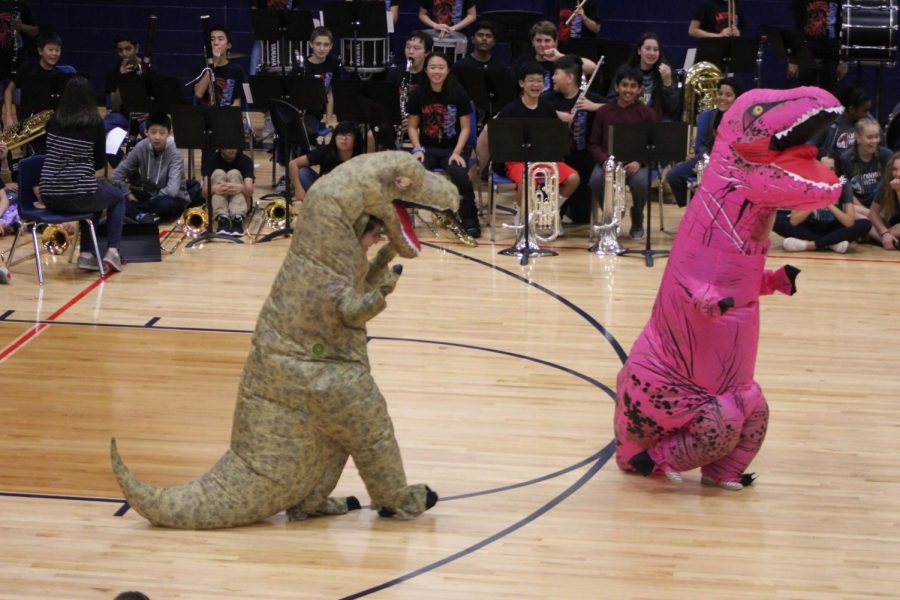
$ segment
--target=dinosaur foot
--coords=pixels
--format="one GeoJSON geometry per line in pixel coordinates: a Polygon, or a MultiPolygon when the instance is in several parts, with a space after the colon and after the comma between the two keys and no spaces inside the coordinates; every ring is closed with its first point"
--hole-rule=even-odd
{"type": "MultiPolygon", "coordinates": [[[[399,511],[385,507],[381,507],[378,511],[379,516],[386,518],[394,517],[402,519],[409,519],[414,517],[421,513],[411,514],[404,511],[399,511]]],[[[426,492],[425,505],[425,510],[432,508],[439,500],[439,495],[426,485],[425,488],[426,492]]]]}
{"type": "Polygon", "coordinates": [[[635,455],[629,460],[629,464],[639,473],[644,476],[648,476],[652,474],[655,468],[659,468],[672,483],[681,484],[683,480],[682,474],[665,463],[657,464],[650,456],[646,450],[635,455]]]}

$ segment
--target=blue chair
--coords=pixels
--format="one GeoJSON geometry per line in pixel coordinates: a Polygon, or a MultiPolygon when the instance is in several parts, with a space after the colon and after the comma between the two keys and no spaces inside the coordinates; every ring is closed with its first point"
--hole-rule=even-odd
{"type": "Polygon", "coordinates": [[[7,259],[7,268],[12,265],[17,244],[23,230],[30,227],[39,286],[44,284],[43,270],[40,255],[40,244],[38,238],[38,230],[46,226],[74,221],[83,221],[87,223],[91,236],[94,251],[102,277],[105,271],[92,218],[93,213],[58,213],[36,206],[36,198],[32,188],[39,184],[41,172],[45,157],[41,155],[36,155],[24,159],[19,162],[19,182],[18,211],[21,224],[17,231],[7,259]]]}

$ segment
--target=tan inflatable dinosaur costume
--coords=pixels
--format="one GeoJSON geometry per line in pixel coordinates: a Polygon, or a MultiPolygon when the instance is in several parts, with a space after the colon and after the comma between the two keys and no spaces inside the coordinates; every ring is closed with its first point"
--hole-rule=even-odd
{"type": "Polygon", "coordinates": [[[120,458],[114,438],[111,445],[112,468],[126,499],[135,510],[156,526],[191,529],[225,528],[249,524],[285,510],[294,521],[316,514],[341,514],[361,506],[355,498],[329,498],[350,455],[368,489],[372,506],[383,516],[414,517],[434,505],[438,496],[424,484],[408,485],[385,401],[372,377],[367,356],[366,322],[386,308],[385,295],[392,291],[400,274],[387,265],[397,254],[412,259],[421,249],[404,206],[412,204],[435,211],[455,211],[458,201],[456,188],[442,176],[429,173],[409,153],[383,152],[355,157],[316,182],[302,204],[289,251],[261,312],[238,392],[230,449],[208,473],[191,482],[166,489],[140,482],[120,458]],[[359,241],[370,216],[381,220],[389,240],[369,263],[359,241]]]}

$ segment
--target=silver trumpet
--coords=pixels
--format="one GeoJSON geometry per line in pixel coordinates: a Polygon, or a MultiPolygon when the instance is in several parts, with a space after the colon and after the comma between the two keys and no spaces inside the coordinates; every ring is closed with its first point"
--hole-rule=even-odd
{"type": "Polygon", "coordinates": [[[604,164],[604,200],[602,208],[596,205],[592,205],[591,218],[591,238],[597,240],[589,247],[588,251],[601,256],[622,254],[625,249],[618,243],[619,228],[623,218],[626,204],[625,189],[625,170],[622,164],[616,162],[614,157],[610,156],[604,164]],[[599,219],[596,217],[599,211],[599,219]]]}

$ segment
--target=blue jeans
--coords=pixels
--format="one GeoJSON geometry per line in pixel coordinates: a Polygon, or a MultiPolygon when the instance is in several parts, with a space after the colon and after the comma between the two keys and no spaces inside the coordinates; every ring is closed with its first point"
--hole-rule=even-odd
{"type": "Polygon", "coordinates": [[[668,172],[667,179],[678,207],[685,207],[687,203],[687,184],[689,179],[694,176],[694,168],[700,157],[695,157],[684,162],[677,164],[668,172]]]}
{"type": "Polygon", "coordinates": [[[308,191],[314,182],[319,178],[319,174],[310,167],[301,167],[299,170],[299,175],[300,181],[304,191],[308,191]]]}
{"type": "MultiPolygon", "coordinates": [[[[92,218],[95,228],[98,227],[102,211],[107,208],[107,230],[108,248],[119,248],[121,244],[122,234],[125,212],[126,193],[113,184],[105,180],[99,180],[97,191],[93,198],[74,201],[70,199],[55,197],[44,197],[44,202],[48,209],[59,214],[93,212],[92,218]]],[[[86,224],[82,222],[80,248],[82,252],[93,252],[93,247],[86,224]]]]}
{"type": "MultiPolygon", "coordinates": [[[[643,227],[644,209],[649,198],[650,182],[650,175],[647,167],[643,166],[633,175],[626,178],[626,184],[630,189],[633,201],[630,211],[632,230],[643,227]]],[[[605,176],[603,165],[598,164],[592,171],[589,184],[592,196],[598,202],[598,206],[602,207],[604,200],[605,176]]]]}

